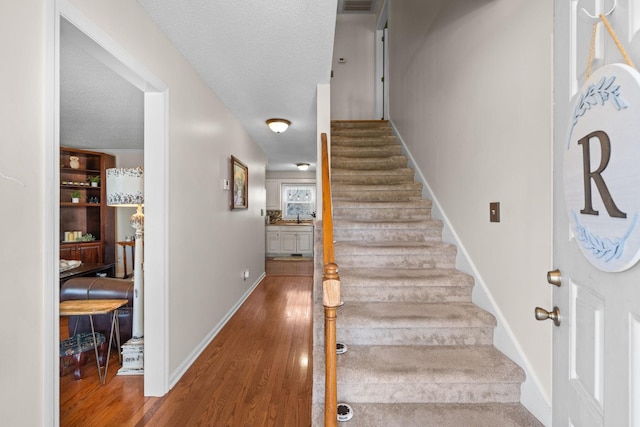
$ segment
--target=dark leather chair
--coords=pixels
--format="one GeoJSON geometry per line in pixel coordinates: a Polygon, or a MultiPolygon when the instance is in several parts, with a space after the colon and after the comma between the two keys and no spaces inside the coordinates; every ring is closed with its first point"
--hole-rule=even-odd
{"type": "MultiPolygon", "coordinates": [[[[92,299],[125,299],[129,302],[118,310],[119,327],[121,343],[124,343],[132,337],[133,291],[133,281],[113,278],[91,277],[78,277],[66,281],[60,289],[60,301],[92,299]]],[[[77,333],[91,332],[89,316],[70,316],[68,325],[70,337],[77,333]]],[[[95,331],[103,334],[108,339],[111,328],[111,315],[106,315],[93,315],[95,331]]]]}

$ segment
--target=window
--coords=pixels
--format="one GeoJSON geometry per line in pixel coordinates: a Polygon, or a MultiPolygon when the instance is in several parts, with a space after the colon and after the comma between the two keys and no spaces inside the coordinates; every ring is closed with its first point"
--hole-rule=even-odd
{"type": "Polygon", "coordinates": [[[281,189],[282,191],[282,219],[297,219],[299,214],[299,219],[312,219],[315,215],[316,206],[315,185],[309,184],[283,184],[281,189]]]}

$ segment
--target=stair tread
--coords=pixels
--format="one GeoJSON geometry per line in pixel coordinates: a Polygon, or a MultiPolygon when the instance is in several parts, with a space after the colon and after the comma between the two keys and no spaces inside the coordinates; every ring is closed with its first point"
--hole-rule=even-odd
{"type": "Polygon", "coordinates": [[[388,230],[390,229],[421,228],[442,227],[442,221],[434,219],[415,219],[397,218],[381,220],[375,219],[369,219],[349,220],[334,216],[333,226],[334,230],[339,229],[359,229],[363,228],[370,229],[376,229],[388,230]]]}
{"type": "Polygon", "coordinates": [[[473,427],[488,426],[511,427],[544,427],[525,407],[518,403],[391,403],[387,404],[375,403],[350,403],[354,415],[350,421],[339,423],[347,427],[473,427]]]}
{"type": "Polygon", "coordinates": [[[471,303],[433,303],[411,302],[359,302],[353,304],[347,303],[340,310],[338,316],[340,320],[337,326],[362,327],[373,328],[382,327],[393,328],[416,327],[494,327],[496,324],[495,317],[471,303]]]}
{"type": "Polygon", "coordinates": [[[383,135],[363,137],[355,137],[334,135],[336,136],[332,136],[331,143],[332,149],[336,147],[359,147],[363,149],[370,147],[380,147],[393,146],[398,144],[395,136],[391,135],[383,135]]]}
{"type": "Polygon", "coordinates": [[[364,269],[341,269],[340,272],[341,281],[345,287],[350,286],[365,285],[372,282],[375,278],[384,280],[386,286],[404,286],[410,282],[412,286],[473,286],[474,281],[473,277],[454,269],[374,269],[370,268],[364,269]]]}
{"type": "Polygon", "coordinates": [[[380,184],[368,184],[338,183],[334,183],[332,186],[332,193],[335,194],[340,192],[355,191],[363,192],[368,191],[382,192],[383,191],[405,191],[409,190],[421,191],[422,185],[418,183],[412,182],[410,183],[380,184]]]}
{"type": "Polygon", "coordinates": [[[359,170],[355,171],[351,169],[341,168],[332,168],[331,174],[332,178],[339,177],[345,175],[381,175],[410,175],[412,178],[414,175],[414,171],[409,168],[383,169],[377,170],[373,169],[367,170],[359,170]]]}
{"type": "Polygon", "coordinates": [[[438,253],[446,252],[447,253],[455,253],[457,250],[455,245],[439,242],[422,242],[400,241],[376,241],[372,242],[358,241],[345,241],[334,243],[336,253],[347,254],[370,254],[375,251],[377,255],[384,254],[403,254],[421,252],[432,250],[438,253]]]}
{"type": "Polygon", "coordinates": [[[401,153],[401,147],[397,144],[388,144],[386,145],[358,146],[340,146],[332,147],[331,156],[334,157],[350,157],[350,154],[356,153],[364,157],[372,157],[381,154],[388,155],[388,153],[401,153]]]}
{"type": "MultiPolygon", "coordinates": [[[[392,154],[394,155],[389,155],[385,157],[369,157],[365,155],[361,157],[344,156],[340,156],[332,155],[332,160],[340,160],[352,162],[367,162],[384,163],[388,161],[399,160],[405,160],[408,158],[401,154],[392,154]]],[[[349,169],[344,167],[339,167],[342,169],[349,169]]]]}
{"type": "Polygon", "coordinates": [[[471,345],[469,346],[348,346],[348,352],[338,357],[338,384],[351,382],[376,384],[385,383],[415,383],[419,382],[440,383],[520,383],[525,380],[524,370],[491,345],[471,345]]]}
{"type": "Polygon", "coordinates": [[[398,167],[406,167],[408,160],[406,156],[398,155],[394,155],[381,158],[377,157],[372,157],[368,158],[364,157],[334,157],[332,161],[332,166],[343,169],[347,169],[350,168],[355,170],[364,169],[394,169],[398,167]]]}
{"type": "Polygon", "coordinates": [[[404,201],[368,201],[346,200],[337,200],[332,203],[334,208],[347,208],[370,209],[431,209],[433,203],[429,200],[420,199],[422,200],[404,201]]]}

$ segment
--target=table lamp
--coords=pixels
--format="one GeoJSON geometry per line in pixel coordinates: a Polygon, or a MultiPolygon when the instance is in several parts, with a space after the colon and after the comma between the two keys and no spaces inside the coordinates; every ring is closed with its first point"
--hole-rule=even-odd
{"type": "Polygon", "coordinates": [[[144,373],[144,332],[143,323],[144,319],[143,290],[143,240],[144,218],[142,208],[144,201],[144,175],[142,166],[136,168],[111,168],[106,170],[106,177],[107,205],[117,207],[137,207],[137,212],[131,216],[131,225],[135,230],[135,250],[134,283],[132,329],[132,338],[122,345],[123,365],[117,375],[140,375],[144,373]]]}

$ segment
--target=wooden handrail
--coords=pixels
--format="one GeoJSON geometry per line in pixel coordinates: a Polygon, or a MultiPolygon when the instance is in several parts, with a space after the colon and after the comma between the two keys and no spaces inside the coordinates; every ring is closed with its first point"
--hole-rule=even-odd
{"type": "Polygon", "coordinates": [[[322,148],[322,205],[324,270],[323,281],[323,300],[325,319],[325,398],[324,423],[325,427],[335,427],[337,423],[337,371],[336,330],[337,308],[340,304],[340,281],[338,273],[338,267],[335,262],[333,231],[333,215],[330,180],[329,161],[327,134],[322,132],[321,136],[322,148]]]}
{"type": "Polygon", "coordinates": [[[322,185],[323,203],[322,207],[323,235],[323,246],[324,264],[333,263],[335,260],[333,230],[333,219],[330,176],[328,146],[328,142],[326,133],[321,133],[322,151],[322,185]]]}

